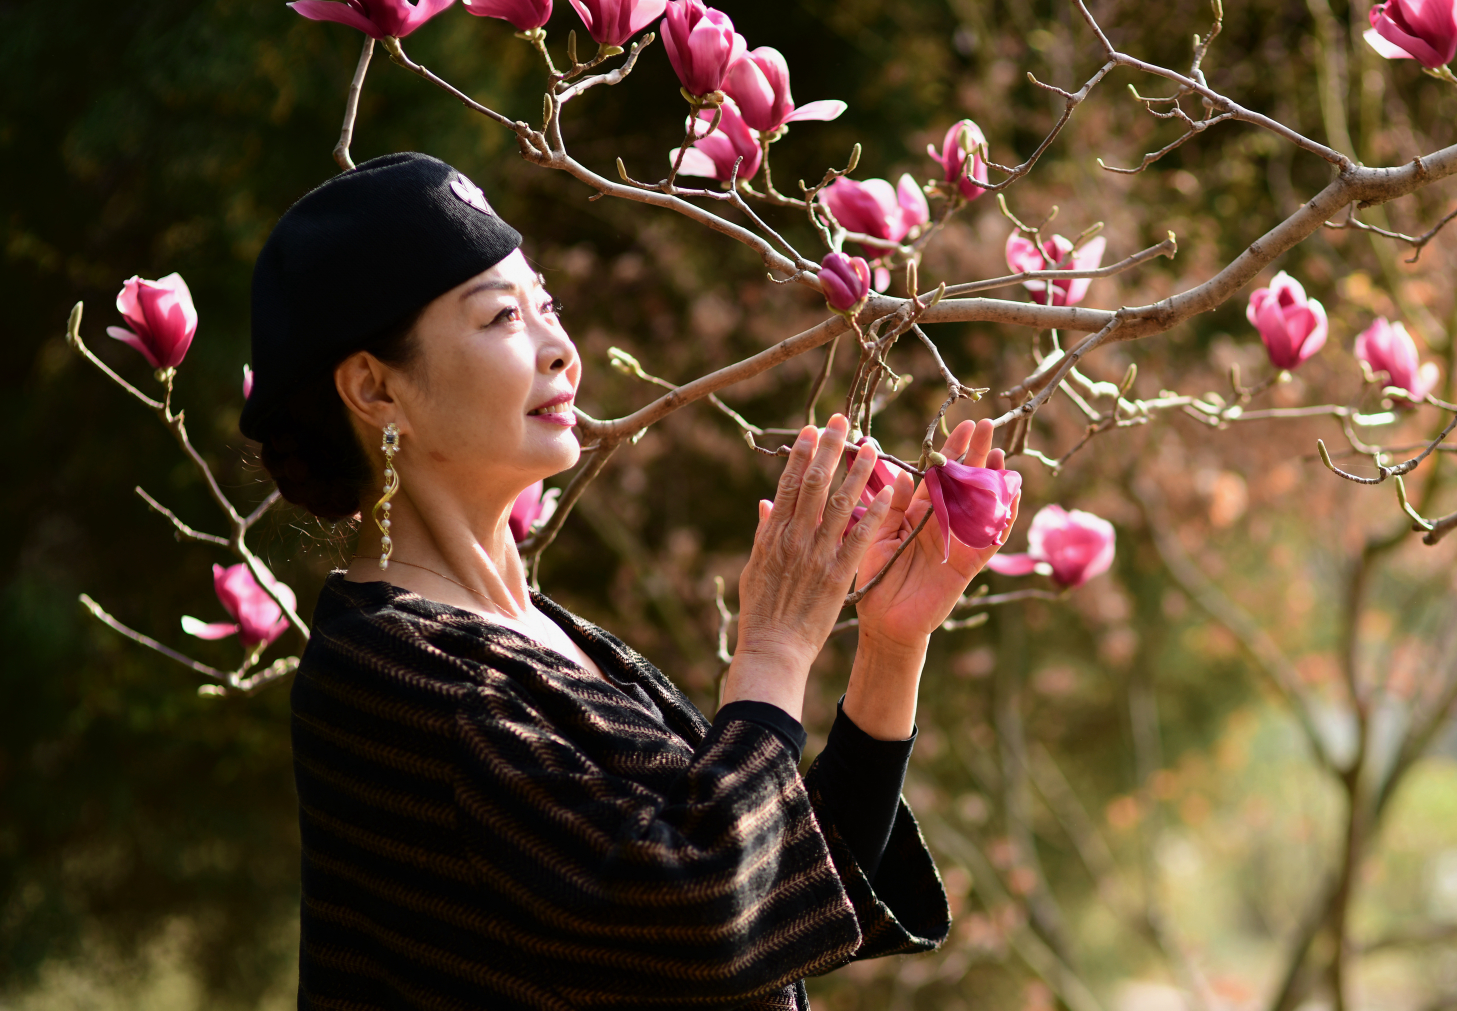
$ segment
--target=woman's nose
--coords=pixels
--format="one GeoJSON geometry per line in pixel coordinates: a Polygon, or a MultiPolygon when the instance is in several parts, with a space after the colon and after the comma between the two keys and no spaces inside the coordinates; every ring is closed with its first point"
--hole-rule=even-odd
{"type": "Polygon", "coordinates": [[[544,372],[554,374],[568,368],[576,361],[577,355],[576,348],[570,340],[559,334],[554,334],[540,345],[538,356],[538,367],[544,372]]]}

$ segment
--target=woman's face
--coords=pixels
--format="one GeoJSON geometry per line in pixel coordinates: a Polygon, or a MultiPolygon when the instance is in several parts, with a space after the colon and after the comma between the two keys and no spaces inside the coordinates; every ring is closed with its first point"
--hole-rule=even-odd
{"type": "Polygon", "coordinates": [[[398,459],[403,482],[409,483],[412,476],[451,491],[494,498],[520,491],[535,481],[573,466],[579,458],[572,404],[582,371],[577,351],[561,325],[553,299],[518,249],[503,261],[434,300],[426,308],[416,328],[419,353],[394,394],[401,414],[402,449],[398,459]]]}

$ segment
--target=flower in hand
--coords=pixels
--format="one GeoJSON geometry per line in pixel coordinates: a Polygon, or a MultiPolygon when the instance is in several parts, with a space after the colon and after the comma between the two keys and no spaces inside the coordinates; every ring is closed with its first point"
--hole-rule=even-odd
{"type": "Polygon", "coordinates": [[[187,285],[177,272],[154,281],[145,280],[135,276],[126,281],[116,300],[117,308],[132,329],[114,326],[107,327],[108,335],[137,349],[155,369],[169,369],[180,365],[189,349],[198,325],[198,317],[187,285]]]}
{"type": "Polygon", "coordinates": [[[1247,318],[1258,330],[1272,365],[1278,369],[1293,369],[1320,350],[1327,338],[1327,315],[1320,302],[1306,297],[1305,291],[1298,281],[1281,270],[1267,287],[1252,292],[1247,308],[1247,318]]]}
{"type": "Polygon", "coordinates": [[[988,566],[992,571],[1007,575],[1022,575],[1034,572],[1050,576],[1060,587],[1073,588],[1110,569],[1115,553],[1115,532],[1111,523],[1093,514],[1080,510],[1066,511],[1057,505],[1047,505],[1034,516],[1028,532],[1028,551],[1023,554],[999,554],[989,559],[988,566]]]}
{"type": "Polygon", "coordinates": [[[338,22],[357,29],[377,40],[388,37],[403,38],[451,5],[455,0],[377,0],[345,0],[341,3],[330,0],[296,0],[286,5],[305,18],[338,22]]]}
{"type": "Polygon", "coordinates": [[[945,557],[949,559],[952,536],[967,546],[980,549],[1003,544],[1015,515],[1013,505],[1021,489],[1021,474],[1015,471],[965,465],[950,459],[927,470],[926,479],[938,524],[942,533],[945,557]]]}
{"type": "MultiPolygon", "coordinates": [[[[275,601],[257,582],[245,562],[226,567],[214,564],[213,569],[215,591],[224,608],[234,619],[234,623],[205,623],[190,616],[184,616],[181,621],[184,631],[198,638],[214,640],[237,634],[247,650],[273,643],[289,626],[289,621],[275,601]]],[[[275,591],[293,608],[296,604],[296,598],[292,590],[283,583],[275,583],[275,591]]]]}
{"type": "Polygon", "coordinates": [[[903,649],[923,649],[926,637],[943,623],[969,583],[995,553],[1016,519],[1021,475],[1003,468],[1003,451],[991,449],[994,429],[989,420],[973,425],[970,421],[958,425],[941,449],[949,462],[930,469],[918,488],[905,471],[895,476],[890,507],[857,574],[856,587],[865,585],[882,570],[929,510],[934,513],[913,544],[906,548],[877,585],[857,604],[861,638],[898,644],[903,649]],[[964,454],[965,464],[953,462],[964,454]]]}

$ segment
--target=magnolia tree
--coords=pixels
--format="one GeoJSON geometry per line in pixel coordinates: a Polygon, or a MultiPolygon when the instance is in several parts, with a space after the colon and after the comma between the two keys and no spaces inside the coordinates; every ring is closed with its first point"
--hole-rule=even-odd
{"type": "MultiPolygon", "coordinates": [[[[670,414],[701,402],[736,426],[747,452],[786,457],[782,438],[832,405],[850,419],[854,444],[868,443],[881,412],[906,410],[902,339],[929,353],[945,391],[938,409],[915,420],[920,442],[898,456],[884,446],[866,500],[903,469],[927,484],[943,546],[1010,544],[989,566],[1005,576],[1045,576],[1047,583],[992,595],[981,585],[958,603],[946,630],[984,623],[989,607],[1030,598],[1059,599],[1110,569],[1115,550],[1113,525],[1070,500],[1033,509],[1022,552],[1009,525],[1020,471],[974,468],[943,453],[948,411],[994,392],[948,367],[936,344],[936,324],[979,321],[1026,328],[1034,364],[1019,382],[997,391],[994,418],[1009,463],[1056,473],[1088,444],[1177,415],[1217,430],[1263,421],[1328,418],[1343,445],[1314,444],[1332,485],[1390,485],[1407,535],[1434,546],[1457,525],[1457,514],[1429,516],[1407,495],[1406,478],[1452,449],[1457,407],[1437,396],[1442,377],[1400,320],[1374,317],[1353,342],[1362,371],[1339,403],[1263,406],[1260,401],[1329,344],[1327,310],[1284,270],[1248,293],[1246,317],[1269,359],[1260,376],[1229,370],[1227,392],[1145,391],[1132,365],[1117,383],[1092,379],[1088,364],[1113,345],[1155,339],[1246,291],[1278,257],[1323,230],[1361,230],[1420,254],[1457,210],[1413,236],[1363,221],[1361,213],[1457,173],[1457,145],[1429,152],[1399,166],[1371,167],[1211,88],[1201,67],[1222,25],[1219,0],[1184,69],[1159,66],[1116,48],[1082,0],[1071,4],[1093,41],[1097,68],[1075,92],[1029,79],[1061,103],[1061,115],[1025,157],[993,150],[974,121],[951,122],[918,177],[857,179],[861,144],[812,184],[776,185],[770,159],[796,125],[837,119],[847,104],[832,98],[796,105],[786,59],[771,46],[752,48],[725,13],[693,0],[571,0],[596,53],[581,54],[576,30],[554,54],[546,40],[552,0],[461,0],[467,14],[508,21],[541,58],[545,80],[541,121],[517,121],[475,100],[408,56],[406,38],[451,7],[455,0],[298,0],[290,5],[302,17],[346,25],[365,35],[333,157],[348,172],[356,112],[376,42],[397,65],[515,136],[523,160],[580,180],[593,200],[609,197],[680,215],[759,256],[772,284],[808,288],[826,303],[824,320],[753,355],[680,382],[658,378],[636,357],[614,347],[606,365],[666,391],[626,416],[604,420],[576,412],[584,459],[562,489],[528,488],[511,513],[511,528],[524,558],[537,562],[612,456],[670,414]],[[1109,173],[1137,174],[1217,125],[1238,123],[1328,163],[1330,183],[1208,276],[1154,303],[1110,308],[1087,305],[1091,283],[1178,253],[1175,234],[1146,249],[1111,249],[1098,221],[1067,237],[1015,212],[1017,189],[1099,85],[1120,67],[1153,82],[1130,85],[1132,102],[1181,132],[1128,168],[1103,164],[1109,173]],[[659,38],[687,105],[683,136],[658,167],[615,163],[615,177],[601,174],[568,153],[561,128],[572,101],[593,88],[622,86],[659,38]],[[951,221],[977,201],[994,200],[1005,221],[1005,275],[924,279],[923,257],[951,221]],[[778,416],[748,419],[717,393],[823,348],[806,403],[778,416]],[[1081,434],[1064,444],[1039,444],[1033,421],[1043,409],[1072,412],[1081,434]],[[1396,445],[1381,434],[1417,424],[1429,433],[1418,444],[1396,445]],[[815,248],[799,248],[784,236],[796,220],[818,239],[815,248]]],[[[294,596],[248,546],[249,531],[280,499],[276,489],[245,514],[224,494],[170,402],[199,320],[185,282],[176,276],[126,280],[116,304],[126,325],[107,328],[156,369],[157,396],[139,390],[98,359],[82,341],[80,304],[68,323],[70,344],[169,428],[221,510],[226,534],[195,530],[140,487],[136,492],[185,539],[211,544],[236,560],[213,571],[224,622],[181,616],[182,631],[207,640],[237,634],[243,654],[232,670],[215,669],[121,624],[90,597],[81,598],[98,620],[208,677],[203,694],[251,693],[296,669],[296,655],[264,662],[264,651],[290,629],[308,639],[294,596]]],[[[1291,1007],[1315,978],[1327,980],[1338,1008],[1344,1006],[1349,946],[1345,919],[1361,855],[1400,777],[1426,749],[1457,699],[1457,677],[1433,670],[1391,761],[1373,773],[1370,719],[1383,690],[1348,670],[1343,703],[1358,732],[1355,748],[1338,748],[1316,718],[1312,698],[1269,636],[1201,573],[1178,542],[1155,524],[1154,539],[1175,579],[1244,643],[1303,729],[1312,754],[1349,799],[1342,857],[1295,937],[1273,1006],[1291,1007]]],[[[1010,890],[967,833],[931,816],[934,841],[973,870],[980,888],[1020,909],[1008,928],[1018,954],[1068,1006],[1084,1011],[1098,1003],[1074,971],[1042,878],[1010,890]]],[[[1447,65],[1457,50],[1457,9],[1451,0],[1391,0],[1372,9],[1365,42],[1384,58],[1417,61],[1432,76],[1457,85],[1447,65]]],[[[1192,1001],[1215,1004],[1198,965],[1154,907],[1114,898],[1113,903],[1170,959],[1192,1001]]],[[[1115,872],[1083,825],[1078,849],[1101,882],[1115,872]]],[[[732,620],[720,583],[719,659],[726,664],[732,620]]],[[[1045,796],[1079,826],[1076,801],[1051,783],[1045,796]]],[[[861,573],[845,604],[852,608],[878,581],[884,571],[861,573]]],[[[1015,785],[1029,773],[1015,760],[1003,773],[1015,785]]],[[[1157,490],[1144,482],[1144,503],[1157,514],[1157,490]]]]}

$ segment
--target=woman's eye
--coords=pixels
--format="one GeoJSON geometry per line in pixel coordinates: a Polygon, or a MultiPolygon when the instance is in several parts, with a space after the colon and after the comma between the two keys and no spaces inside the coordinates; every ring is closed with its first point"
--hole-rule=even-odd
{"type": "Polygon", "coordinates": [[[513,321],[520,318],[520,309],[516,306],[508,306],[500,311],[491,322],[491,326],[500,323],[513,321]]]}
{"type": "Polygon", "coordinates": [[[563,312],[563,307],[561,303],[553,299],[550,299],[541,305],[540,312],[544,315],[559,315],[563,312]]]}

